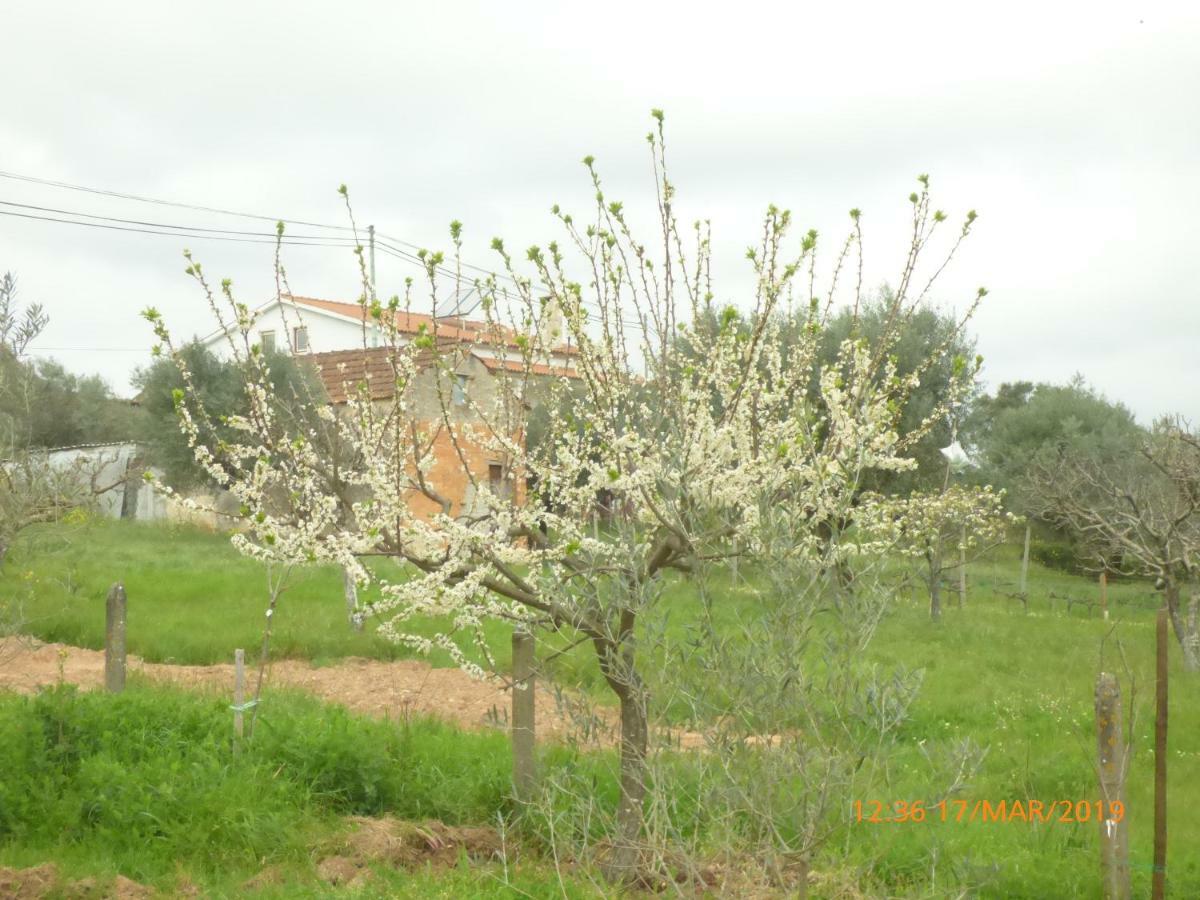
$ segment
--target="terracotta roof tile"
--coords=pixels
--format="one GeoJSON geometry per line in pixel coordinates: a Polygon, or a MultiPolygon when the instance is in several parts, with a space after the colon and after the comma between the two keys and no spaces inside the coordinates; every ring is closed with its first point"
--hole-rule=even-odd
{"type": "MultiPolygon", "coordinates": [[[[389,359],[390,347],[364,348],[309,354],[303,358],[315,366],[329,400],[336,404],[343,404],[365,381],[371,400],[387,400],[395,396],[394,373],[389,359]]],[[[490,372],[505,370],[516,373],[524,373],[524,362],[519,359],[501,359],[472,354],[490,372]]],[[[532,375],[579,378],[579,372],[574,368],[536,363],[531,366],[532,375]]],[[[419,352],[414,359],[419,370],[432,365],[438,354],[434,349],[419,352]]],[[[459,346],[457,342],[443,340],[442,345],[443,352],[459,346]]]]}
{"type": "MultiPolygon", "coordinates": [[[[324,388],[331,402],[338,404],[345,403],[363,382],[367,383],[370,400],[386,400],[395,396],[395,384],[394,373],[389,357],[390,347],[379,348],[344,350],[310,354],[304,358],[315,365],[324,388]]],[[[419,353],[415,360],[419,369],[429,366],[435,357],[434,351],[430,350],[419,353]]]]}
{"type": "MultiPolygon", "coordinates": [[[[516,346],[517,332],[512,329],[483,322],[454,316],[439,317],[437,324],[439,338],[466,343],[484,344],[502,342],[507,346],[516,346]]],[[[360,304],[289,295],[284,296],[298,305],[322,310],[360,321],[368,319],[368,311],[360,304]]],[[[404,334],[418,334],[423,329],[428,332],[432,330],[434,321],[430,315],[408,312],[399,312],[396,319],[397,330],[404,334]]],[[[566,355],[574,355],[579,351],[567,343],[553,348],[553,352],[566,355]]]]}
{"type": "MultiPolygon", "coordinates": [[[[525,372],[525,362],[521,359],[508,358],[503,360],[476,354],[476,358],[490,371],[497,371],[502,368],[510,372],[521,373],[525,372]]],[[[580,378],[580,374],[574,366],[552,366],[542,363],[533,363],[530,367],[531,374],[547,376],[565,376],[571,378],[580,378]]]]}

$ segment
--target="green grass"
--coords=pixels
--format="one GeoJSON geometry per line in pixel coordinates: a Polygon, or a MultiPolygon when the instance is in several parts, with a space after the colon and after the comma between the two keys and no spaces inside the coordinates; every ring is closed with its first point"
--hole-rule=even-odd
{"type": "MultiPolygon", "coordinates": [[[[1125,675],[1116,643],[1123,645],[1136,684],[1134,756],[1127,786],[1135,896],[1148,896],[1152,856],[1154,635],[1152,613],[1119,606],[1110,623],[1050,610],[1035,601],[1028,617],[1011,601],[989,602],[985,594],[961,610],[949,610],[942,626],[932,627],[921,604],[902,606],[886,621],[872,650],[878,662],[925,669],[925,680],[910,721],[904,726],[902,750],[891,760],[892,784],[878,800],[923,798],[929,770],[917,742],[934,754],[967,736],[989,750],[983,766],[963,796],[970,799],[1093,799],[1098,795],[1093,765],[1096,755],[1093,692],[1104,644],[1104,669],[1125,675]]],[[[853,826],[850,852],[886,882],[903,883],[907,872],[915,879],[930,879],[935,863],[944,876],[969,867],[990,887],[984,895],[1000,897],[1095,896],[1099,830],[1096,824],[947,823],[853,826]]],[[[1168,826],[1171,839],[1168,867],[1173,896],[1200,896],[1200,854],[1194,851],[1200,835],[1200,676],[1184,673],[1172,635],[1168,826]]],[[[1122,586],[1131,597],[1141,592],[1137,586],[1122,586]]]]}
{"type": "MultiPolygon", "coordinates": [[[[1110,622],[1101,621],[1098,609],[1072,608],[1051,594],[1097,597],[1094,581],[1031,565],[1028,614],[1007,594],[1017,591],[1018,549],[1008,546],[970,568],[970,593],[962,610],[947,591],[944,621],[934,626],[918,591],[899,597],[868,652],[873,663],[924,670],[924,683],[883,780],[864,801],[928,800],[935,786],[926,753],[935,758],[964,737],[989,750],[962,797],[972,800],[1095,798],[1093,692],[1099,667],[1125,675],[1117,643],[1124,649],[1136,686],[1133,766],[1128,787],[1135,894],[1148,894],[1152,840],[1153,630],[1155,598],[1145,582],[1121,581],[1109,585],[1110,622]]],[[[255,646],[260,633],[266,583],[260,566],[235,556],[224,537],[195,531],[99,522],[76,528],[45,529],[14,551],[0,584],[9,596],[23,597],[32,634],[97,648],[103,640],[103,597],[111,581],[124,578],[129,594],[129,649],[150,659],[195,662],[226,660],[233,646],[255,646]]],[[[986,897],[1091,897],[1097,894],[1098,827],[1093,824],[964,823],[927,821],[920,824],[847,824],[817,865],[856,870],[861,881],[885,893],[922,895],[969,884],[986,897]]],[[[1200,894],[1200,676],[1183,673],[1172,636],[1168,887],[1173,897],[1200,894]]],[[[320,569],[301,572],[280,605],[276,651],[324,661],[350,654],[388,658],[399,651],[371,634],[352,634],[343,619],[339,573],[320,569]]],[[[604,696],[586,646],[555,661],[561,678],[604,696]]],[[[499,742],[491,760],[469,754],[441,764],[441,772],[462,765],[461,778],[472,784],[481,768],[502,779],[506,751],[499,742]]],[[[672,582],[665,598],[676,629],[695,615],[693,595],[685,581],[672,582]]],[[[754,602],[745,584],[727,587],[722,613],[731,619],[754,602]]],[[[500,659],[507,659],[508,633],[498,626],[488,636],[500,659]]],[[[346,725],[367,742],[381,740],[358,719],[346,725]]],[[[495,799],[480,801],[460,816],[477,815],[495,799]]],[[[697,828],[703,828],[704,811],[689,810],[697,828]]],[[[459,876],[439,875],[430,883],[443,886],[459,876]]],[[[561,765],[601,765],[577,760],[561,765]]]]}
{"type": "MultiPolygon", "coordinates": [[[[123,581],[128,599],[128,651],[155,663],[204,664],[230,661],[234,648],[255,648],[260,644],[268,598],[267,578],[263,565],[235,553],[227,536],[190,527],[93,519],[79,526],[55,526],[29,530],[13,549],[0,577],[0,591],[20,602],[26,632],[45,640],[101,650],[104,639],[104,599],[113,582],[123,581]]],[[[363,632],[354,632],[346,621],[341,571],[328,567],[311,567],[291,572],[275,618],[271,649],[274,656],[307,659],[319,663],[349,656],[388,659],[411,657],[414,653],[380,638],[369,623],[363,632]]],[[[501,662],[506,665],[511,652],[505,628],[496,623],[489,631],[501,662]]],[[[447,624],[433,619],[416,623],[416,629],[430,635],[447,624]]],[[[429,659],[436,665],[451,666],[450,655],[436,651],[429,659]]],[[[470,646],[470,638],[462,636],[463,647],[470,646]]]]}
{"type": "MultiPolygon", "coordinates": [[[[66,685],[31,697],[0,695],[0,864],[22,867],[53,859],[68,877],[111,877],[119,873],[170,893],[182,873],[214,896],[239,896],[241,883],[267,866],[277,869],[282,883],[265,891],[266,896],[323,895],[314,871],[313,849],[329,842],[344,827],[342,816],[388,814],[407,819],[493,825],[510,813],[507,742],[502,734],[466,734],[434,721],[416,720],[403,725],[361,718],[292,693],[272,694],[253,741],[237,756],[232,753],[230,713],[222,700],[138,682],[120,696],[78,692],[66,685]]],[[[446,873],[382,871],[373,896],[513,896],[500,866],[463,864],[446,873]]],[[[558,896],[557,877],[536,859],[520,867],[516,883],[535,896],[558,896]]]]}

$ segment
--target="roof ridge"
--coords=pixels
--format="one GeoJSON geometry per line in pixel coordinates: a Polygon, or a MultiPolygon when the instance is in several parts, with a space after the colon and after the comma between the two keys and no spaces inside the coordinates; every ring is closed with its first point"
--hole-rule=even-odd
{"type": "MultiPolygon", "coordinates": [[[[464,343],[478,343],[480,338],[484,338],[483,343],[492,343],[486,340],[490,332],[496,332],[506,345],[517,346],[520,333],[516,328],[497,322],[466,318],[460,315],[438,316],[405,309],[403,313],[409,323],[414,319],[423,320],[418,324],[431,323],[441,323],[439,330],[445,330],[449,339],[464,343]]],[[[281,294],[280,297],[321,311],[322,305],[344,307],[348,315],[351,310],[354,317],[359,318],[365,317],[367,311],[363,303],[340,300],[330,300],[293,294],[281,294]]],[[[549,352],[567,355],[576,355],[579,351],[568,342],[551,347],[549,352]]],[[[420,327],[415,328],[410,327],[398,329],[405,333],[419,333],[420,327]]],[[[323,311],[337,313],[337,310],[326,309],[323,311]]]]}

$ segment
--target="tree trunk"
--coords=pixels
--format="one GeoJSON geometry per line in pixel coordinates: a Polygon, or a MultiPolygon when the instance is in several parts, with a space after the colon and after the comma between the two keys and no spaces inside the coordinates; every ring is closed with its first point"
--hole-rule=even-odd
{"type": "Polygon", "coordinates": [[[639,872],[646,787],[646,763],[648,744],[648,728],[645,696],[639,685],[632,685],[620,692],[620,797],[616,820],[617,830],[610,867],[613,880],[627,883],[635,879],[639,872]]]}
{"type": "Polygon", "coordinates": [[[1168,613],[1177,639],[1181,648],[1185,670],[1191,672],[1200,671],[1200,634],[1197,630],[1196,599],[1193,598],[1191,611],[1186,622],[1181,607],[1179,586],[1173,581],[1168,581],[1164,587],[1164,592],[1168,613]]]}
{"type": "Polygon", "coordinates": [[[601,865],[607,878],[619,883],[630,884],[640,875],[648,744],[647,698],[645,687],[636,670],[634,639],[635,611],[625,609],[621,614],[619,637],[615,640],[598,636],[593,639],[600,667],[606,682],[620,700],[619,772],[620,792],[611,856],[601,865]]]}
{"type": "Polygon", "coordinates": [[[512,636],[512,657],[511,740],[513,760],[513,783],[515,798],[524,805],[533,799],[536,780],[535,741],[536,730],[535,685],[535,638],[531,633],[521,628],[514,628],[512,636]]]}

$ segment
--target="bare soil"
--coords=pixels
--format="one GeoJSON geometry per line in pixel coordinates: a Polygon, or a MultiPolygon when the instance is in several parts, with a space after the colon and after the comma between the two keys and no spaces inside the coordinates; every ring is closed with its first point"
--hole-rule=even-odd
{"type": "Polygon", "coordinates": [[[36,900],[40,898],[53,896],[81,900],[101,900],[141,900],[154,896],[154,892],[146,886],[120,875],[109,884],[103,885],[93,877],[72,881],[62,879],[56,865],[52,863],[45,863],[38,866],[23,869],[5,868],[0,867],[0,896],[6,900],[36,900]]]}
{"type": "MultiPolygon", "coordinates": [[[[381,661],[349,657],[333,665],[317,667],[300,660],[282,660],[269,664],[263,690],[284,686],[299,689],[357,712],[396,719],[417,715],[437,717],[466,728],[506,727],[511,706],[511,691],[500,678],[473,679],[458,668],[435,668],[421,661],[381,661]]],[[[21,637],[0,640],[0,689],[28,693],[62,682],[88,689],[102,688],[104,681],[104,652],[21,637]]],[[[233,699],[234,664],[195,666],[148,663],[131,654],[127,659],[128,674],[226,694],[233,699]]],[[[562,708],[550,691],[539,690],[535,701],[538,739],[553,741],[579,736],[578,722],[568,709],[562,708]]],[[[602,710],[595,739],[607,743],[611,716],[602,710]]],[[[258,669],[247,659],[247,699],[253,695],[258,669]]]]}
{"type": "Polygon", "coordinates": [[[316,868],[318,877],[332,885],[358,885],[369,878],[371,865],[378,864],[396,868],[412,869],[423,866],[450,867],[457,865],[461,854],[476,862],[491,861],[503,852],[503,841],[495,829],[479,827],[453,827],[436,820],[417,823],[390,818],[350,817],[351,829],[333,844],[326,847],[316,868]]]}

